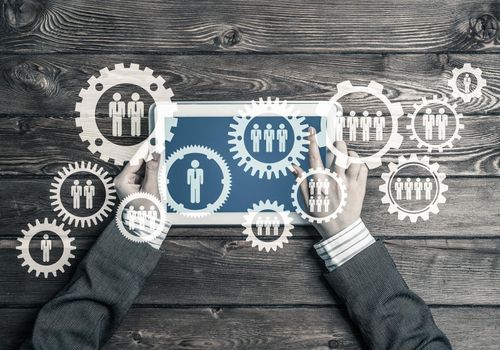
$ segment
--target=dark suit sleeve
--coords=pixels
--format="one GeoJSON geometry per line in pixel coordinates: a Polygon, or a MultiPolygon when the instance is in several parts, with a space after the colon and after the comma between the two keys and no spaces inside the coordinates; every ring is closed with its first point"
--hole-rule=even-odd
{"type": "Polygon", "coordinates": [[[451,345],[446,337],[436,325],[429,309],[422,299],[410,290],[398,272],[393,261],[382,242],[377,241],[325,276],[334,291],[346,305],[349,315],[358,326],[366,343],[373,349],[392,349],[396,350],[412,349],[451,349],[451,345]]]}
{"type": "Polygon", "coordinates": [[[69,284],[41,309],[36,320],[31,337],[22,345],[21,349],[79,349],[99,349],[107,340],[126,314],[148,277],[156,266],[162,253],[145,243],[134,243],[123,237],[113,222],[106,229],[79,265],[69,284]]]}

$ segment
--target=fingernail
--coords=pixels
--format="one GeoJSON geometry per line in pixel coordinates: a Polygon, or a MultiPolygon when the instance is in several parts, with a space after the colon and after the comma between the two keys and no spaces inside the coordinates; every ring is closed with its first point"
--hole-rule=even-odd
{"type": "Polygon", "coordinates": [[[310,135],[314,135],[315,133],[315,128],[311,127],[309,129],[310,135]]]}

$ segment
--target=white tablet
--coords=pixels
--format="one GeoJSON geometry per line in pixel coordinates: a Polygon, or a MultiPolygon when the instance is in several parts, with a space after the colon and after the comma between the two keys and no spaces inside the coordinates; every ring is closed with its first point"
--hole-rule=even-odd
{"type": "MultiPolygon", "coordinates": [[[[172,139],[165,142],[165,150],[161,160],[161,168],[158,178],[162,202],[166,203],[168,220],[175,225],[241,225],[244,221],[244,217],[255,205],[268,200],[283,205],[284,210],[289,211],[295,225],[306,224],[295,211],[291,195],[295,177],[287,167],[283,168],[280,164],[285,164],[295,156],[302,158],[299,162],[303,169],[308,169],[307,145],[302,140],[307,134],[308,126],[314,126],[318,132],[318,141],[321,147],[322,156],[325,161],[325,135],[319,131],[326,129],[326,118],[317,116],[316,108],[319,102],[303,101],[289,101],[286,107],[298,112],[298,118],[286,118],[268,112],[253,118],[240,118],[240,112],[245,112],[252,102],[233,101],[229,102],[220,102],[178,102],[178,109],[175,115],[178,124],[165,133],[173,133],[172,139]]],[[[155,105],[150,109],[150,131],[154,126],[155,105]]]]}

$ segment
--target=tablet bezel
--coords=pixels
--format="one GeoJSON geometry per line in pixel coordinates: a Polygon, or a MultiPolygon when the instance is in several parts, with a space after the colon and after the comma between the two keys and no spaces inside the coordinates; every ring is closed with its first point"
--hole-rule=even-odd
{"type": "MultiPolygon", "coordinates": [[[[187,101],[177,102],[177,110],[174,114],[175,118],[198,117],[234,117],[239,115],[239,111],[244,111],[244,106],[251,104],[251,101],[211,101],[209,102],[187,101]]],[[[245,221],[244,216],[249,212],[217,212],[201,218],[194,218],[178,213],[167,213],[167,220],[174,225],[181,226],[231,226],[240,225],[245,221]]],[[[325,103],[325,101],[287,101],[287,104],[293,106],[295,110],[299,111],[299,116],[320,117],[316,111],[319,104],[325,103]]],[[[166,206],[166,182],[163,178],[163,172],[159,171],[158,180],[158,184],[160,191],[161,200],[166,206]]],[[[310,223],[302,218],[299,214],[291,211],[292,224],[301,226],[310,225],[310,223]]],[[[152,131],[154,127],[154,117],[155,105],[153,104],[149,110],[149,130],[152,131]]],[[[320,147],[324,147],[327,139],[325,132],[318,135],[318,142],[320,147]]],[[[325,130],[334,123],[327,123],[328,118],[322,117],[321,124],[321,129],[325,130]]],[[[166,160],[164,151],[161,156],[160,166],[164,168],[166,160]]],[[[327,163],[331,163],[331,155],[327,149],[327,163]]],[[[339,110],[340,105],[335,104],[339,110]]],[[[332,115],[336,115],[335,111],[332,115]]]]}

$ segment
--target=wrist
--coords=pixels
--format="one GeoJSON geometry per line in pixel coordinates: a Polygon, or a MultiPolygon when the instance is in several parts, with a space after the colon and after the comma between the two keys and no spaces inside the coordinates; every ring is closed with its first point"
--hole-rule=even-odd
{"type": "Polygon", "coordinates": [[[360,221],[362,220],[359,216],[353,219],[341,220],[335,220],[330,224],[322,225],[319,231],[323,239],[327,239],[336,235],[352,227],[360,221]]]}

